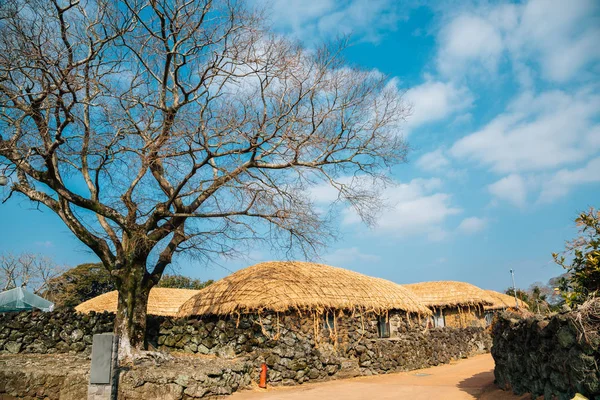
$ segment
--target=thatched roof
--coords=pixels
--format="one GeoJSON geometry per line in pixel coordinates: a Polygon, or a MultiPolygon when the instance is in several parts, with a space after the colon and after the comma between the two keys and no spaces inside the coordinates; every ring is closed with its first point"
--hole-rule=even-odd
{"type": "Polygon", "coordinates": [[[484,290],[474,285],[465,282],[451,281],[434,281],[403,285],[414,292],[418,299],[424,304],[430,307],[437,308],[448,307],[490,305],[494,304],[494,299],[484,290]]]}
{"type": "MultiPolygon", "coordinates": [[[[168,316],[176,316],[181,305],[200,291],[196,290],[167,288],[152,288],[149,295],[147,313],[151,315],[168,316]]],[[[111,291],[84,302],[75,307],[76,311],[84,313],[89,313],[90,311],[101,312],[106,311],[116,313],[117,307],[118,295],[118,291],[111,291]]]]}
{"type": "MultiPolygon", "coordinates": [[[[511,308],[515,308],[515,298],[512,296],[491,290],[486,290],[487,293],[494,299],[494,303],[490,306],[485,306],[485,310],[493,310],[511,308]]],[[[528,304],[518,298],[518,303],[520,308],[530,309],[529,308],[528,304]]]]}
{"type": "Polygon", "coordinates": [[[241,270],[201,290],[198,294],[182,305],[179,315],[184,316],[209,314],[224,315],[238,312],[245,313],[267,310],[282,312],[288,310],[356,309],[379,312],[392,309],[398,309],[413,313],[430,314],[429,310],[416,299],[412,293],[399,285],[387,280],[371,277],[348,270],[315,263],[294,261],[278,262],[274,261],[261,263],[241,270]]]}

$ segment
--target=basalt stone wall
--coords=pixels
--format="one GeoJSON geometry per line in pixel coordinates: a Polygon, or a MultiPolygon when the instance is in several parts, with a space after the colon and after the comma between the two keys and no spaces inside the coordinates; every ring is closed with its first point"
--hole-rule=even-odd
{"type": "Polygon", "coordinates": [[[87,315],[77,313],[72,309],[63,309],[47,313],[38,311],[0,314],[0,353],[42,353],[91,352],[92,338],[95,333],[113,332],[114,314],[106,313],[91,313],[87,315]]]}
{"type": "MultiPolygon", "coordinates": [[[[216,360],[238,359],[250,368],[249,377],[256,381],[259,375],[258,371],[263,362],[269,366],[269,384],[290,385],[309,381],[410,370],[436,365],[490,350],[491,336],[482,328],[456,328],[424,329],[426,321],[408,317],[403,313],[391,313],[385,318],[389,321],[390,338],[379,338],[378,321],[381,317],[374,315],[346,314],[337,312],[326,319],[322,314],[294,313],[232,316],[179,319],[149,316],[147,337],[150,347],[169,352],[193,353],[199,355],[217,356],[216,360]]],[[[0,338],[5,353],[35,353],[86,352],[90,350],[93,333],[112,332],[114,316],[107,313],[82,315],[69,310],[46,313],[32,313],[8,314],[0,317],[0,338]]],[[[187,386],[180,385],[183,389],[176,388],[177,382],[145,380],[138,376],[151,376],[138,371],[137,378],[130,378],[132,388],[140,388],[148,383],[148,391],[154,390],[152,385],[168,384],[175,394],[186,391],[187,386]]],[[[246,379],[244,373],[235,371],[221,379],[234,379],[232,387],[244,387],[246,379]]],[[[214,386],[214,379],[208,379],[202,387],[202,380],[191,380],[191,385],[207,389],[207,395],[214,392],[206,388],[214,386]]]]}
{"type": "Polygon", "coordinates": [[[269,367],[269,383],[274,384],[290,385],[315,380],[384,373],[417,369],[446,363],[453,359],[465,358],[471,355],[488,351],[491,346],[491,337],[485,329],[474,327],[461,329],[447,328],[425,330],[418,322],[397,314],[390,315],[391,338],[379,338],[376,316],[336,316],[333,329],[326,328],[321,316],[290,314],[285,315],[243,316],[239,318],[170,319],[155,319],[149,326],[150,343],[163,350],[216,355],[223,358],[242,357],[252,362],[256,371],[264,361],[269,367]]]}
{"type": "Polygon", "coordinates": [[[254,351],[249,357],[257,368],[264,360],[270,368],[269,383],[288,385],[314,380],[325,380],[331,377],[342,378],[357,376],[365,376],[418,369],[446,363],[453,359],[463,358],[489,349],[490,340],[488,334],[478,328],[432,330],[426,333],[412,329],[402,334],[396,339],[381,339],[370,337],[364,337],[354,344],[345,348],[341,346],[335,347],[330,343],[321,344],[317,349],[307,346],[301,341],[296,342],[291,338],[287,338],[288,345],[254,351]]]}
{"type": "Polygon", "coordinates": [[[493,326],[493,341],[492,354],[496,363],[495,372],[496,383],[502,388],[512,391],[517,394],[530,393],[535,397],[542,395],[547,399],[557,398],[562,399],[571,399],[575,393],[580,393],[589,398],[600,398],[600,337],[594,332],[583,335],[585,330],[574,313],[557,314],[549,318],[534,317],[525,319],[517,319],[516,316],[505,313],[499,315],[493,326]]]}
{"type": "Polygon", "coordinates": [[[148,362],[125,369],[121,368],[118,391],[118,399],[123,400],[145,400],[150,399],[173,400],[185,400],[228,395],[238,390],[248,387],[254,379],[254,373],[252,365],[245,360],[226,360],[215,358],[203,358],[184,356],[179,356],[160,363],[148,362]]]}
{"type": "Polygon", "coordinates": [[[10,400],[15,399],[37,400],[41,399],[48,400],[79,400],[86,399],[89,376],[90,362],[85,355],[79,353],[75,354],[54,354],[50,355],[28,354],[0,354],[0,399],[10,400]]]}
{"type": "MultiPolygon", "coordinates": [[[[252,364],[245,360],[226,360],[214,358],[191,357],[186,355],[173,357],[167,360],[150,360],[139,362],[132,366],[122,367],[119,372],[118,400],[186,400],[215,397],[230,394],[238,390],[249,386],[254,373],[252,364]]],[[[0,354],[0,399],[15,399],[32,400],[36,399],[55,400],[81,400],[87,398],[90,364],[90,358],[81,353],[47,355],[31,354],[0,354]]]]}

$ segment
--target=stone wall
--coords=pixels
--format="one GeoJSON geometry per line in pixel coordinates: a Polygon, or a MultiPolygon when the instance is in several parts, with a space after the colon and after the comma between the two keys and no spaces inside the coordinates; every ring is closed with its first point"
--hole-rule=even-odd
{"type": "Polygon", "coordinates": [[[118,394],[119,400],[147,400],[151,399],[174,400],[206,398],[231,394],[240,389],[248,387],[254,379],[252,366],[245,360],[225,360],[217,358],[201,357],[192,357],[180,355],[161,363],[147,362],[120,371],[118,394]]]}
{"type": "MultiPolygon", "coordinates": [[[[590,398],[600,398],[600,337],[596,334],[582,335],[583,328],[575,313],[557,314],[549,318],[535,317],[520,319],[515,315],[505,313],[499,314],[493,326],[493,341],[492,354],[496,363],[495,372],[496,383],[503,389],[510,390],[517,394],[530,393],[535,397],[542,395],[547,399],[551,399],[555,396],[560,399],[571,399],[575,393],[580,393],[590,398]]],[[[600,320],[596,315],[596,321],[600,320]]],[[[598,331],[597,327],[593,330],[598,331]]]]}
{"type": "Polygon", "coordinates": [[[97,333],[113,332],[114,314],[106,313],[91,313],[87,315],[77,313],[72,309],[63,309],[57,311],[46,313],[38,311],[0,314],[0,353],[35,353],[39,354],[52,353],[83,352],[88,354],[91,352],[92,336],[97,333]]]}
{"type": "MultiPolygon", "coordinates": [[[[141,362],[132,367],[120,368],[118,400],[149,400],[153,399],[176,400],[206,398],[230,394],[249,385],[252,378],[252,365],[246,361],[226,360],[185,356],[176,356],[168,360],[156,362],[152,361],[141,362]]],[[[87,398],[90,364],[90,359],[81,353],[44,355],[34,354],[0,354],[0,399],[7,400],[17,399],[80,400],[87,398]]]]}
{"type": "Polygon", "coordinates": [[[308,381],[362,375],[369,375],[410,370],[434,366],[471,355],[488,351],[491,346],[491,338],[485,329],[474,327],[459,329],[452,328],[432,329],[425,330],[417,322],[395,314],[390,315],[391,339],[379,338],[376,316],[364,316],[336,315],[335,329],[327,329],[322,322],[322,317],[309,314],[301,316],[293,313],[281,315],[272,314],[259,317],[252,315],[228,319],[208,318],[202,319],[154,320],[150,325],[149,341],[162,350],[212,355],[224,358],[242,357],[252,361],[256,371],[264,361],[270,369],[269,382],[273,384],[291,385],[308,381]]]}
{"type": "MultiPolygon", "coordinates": [[[[134,399],[150,398],[160,394],[161,398],[185,399],[227,394],[258,380],[260,367],[263,362],[269,366],[268,381],[270,385],[292,385],[306,382],[403,371],[433,366],[489,350],[491,343],[490,335],[483,328],[455,328],[424,329],[425,321],[410,319],[403,313],[389,313],[390,338],[378,338],[378,315],[352,315],[337,312],[329,327],[321,314],[304,313],[249,315],[227,318],[214,317],[182,319],[149,316],[147,337],[150,347],[178,355],[175,361],[160,366],[142,365],[121,371],[119,391],[121,398],[134,399]],[[186,370],[197,372],[184,373],[186,362],[196,365],[186,370]],[[216,363],[227,363],[222,367],[210,370],[216,363]],[[201,372],[204,367],[210,372],[201,372]]],[[[113,320],[111,314],[94,314],[84,315],[60,311],[52,313],[24,313],[1,317],[3,338],[22,345],[11,352],[34,353],[39,348],[41,353],[67,352],[84,355],[89,349],[92,334],[111,331],[113,320]]],[[[24,357],[29,355],[25,355],[5,355],[11,357],[24,357]]]]}
{"type": "Polygon", "coordinates": [[[38,399],[53,400],[81,400],[87,398],[87,390],[89,378],[90,360],[81,353],[75,354],[54,354],[50,355],[30,354],[0,354],[0,399],[5,400],[21,399],[30,400],[38,399]]]}

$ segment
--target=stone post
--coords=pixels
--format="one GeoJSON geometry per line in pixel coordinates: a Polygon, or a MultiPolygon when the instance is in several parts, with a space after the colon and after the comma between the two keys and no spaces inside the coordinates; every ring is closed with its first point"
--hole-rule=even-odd
{"type": "Polygon", "coordinates": [[[111,333],[105,333],[103,334],[97,334],[93,336],[92,353],[92,358],[90,374],[90,379],[88,387],[88,400],[112,400],[117,398],[117,390],[118,378],[117,374],[118,358],[118,337],[111,333]]]}

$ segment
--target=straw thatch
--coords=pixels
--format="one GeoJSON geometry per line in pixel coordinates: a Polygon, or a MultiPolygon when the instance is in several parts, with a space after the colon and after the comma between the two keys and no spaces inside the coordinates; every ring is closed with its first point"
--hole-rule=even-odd
{"type": "MultiPolygon", "coordinates": [[[[515,300],[514,296],[512,296],[491,290],[485,290],[494,300],[493,304],[489,306],[484,306],[485,310],[494,310],[510,308],[515,308],[515,300]]],[[[530,309],[529,308],[528,304],[523,301],[519,299],[518,300],[519,309],[520,308],[530,309]]]]}
{"type": "Polygon", "coordinates": [[[203,289],[194,297],[181,306],[179,316],[202,315],[206,314],[225,315],[235,313],[247,313],[268,310],[280,312],[288,310],[309,310],[342,309],[381,312],[387,310],[398,309],[413,313],[430,314],[429,310],[416,299],[412,293],[399,285],[383,279],[370,277],[352,271],[320,264],[295,261],[286,262],[265,262],[241,270],[203,289]]]}
{"type": "Polygon", "coordinates": [[[428,307],[437,308],[467,306],[484,306],[494,304],[494,299],[484,290],[474,285],[465,282],[451,281],[435,281],[431,282],[426,282],[404,285],[404,287],[413,291],[419,300],[428,307]]]}
{"type": "MultiPolygon", "coordinates": [[[[147,313],[151,315],[166,316],[175,316],[182,304],[198,293],[198,290],[166,288],[152,288],[149,295],[147,313]]],[[[75,307],[76,311],[84,313],[88,313],[92,311],[98,312],[102,312],[106,311],[116,313],[118,298],[118,291],[111,291],[84,302],[75,307]]]]}

